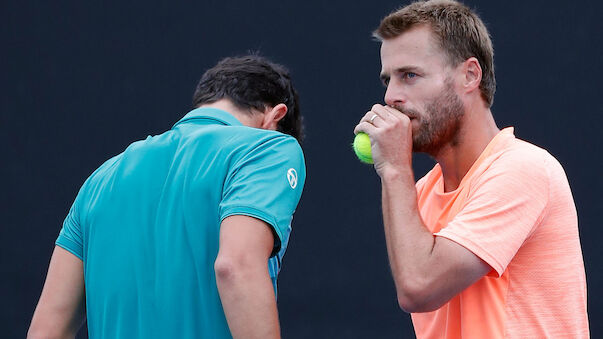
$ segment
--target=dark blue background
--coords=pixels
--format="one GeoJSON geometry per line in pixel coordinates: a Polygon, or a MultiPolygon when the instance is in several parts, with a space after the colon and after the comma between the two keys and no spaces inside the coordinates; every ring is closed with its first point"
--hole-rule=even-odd
{"type": "MultiPolygon", "coordinates": [[[[202,72],[223,57],[255,50],[291,68],[306,119],[307,140],[304,146],[308,171],[306,188],[294,220],[294,230],[279,284],[279,308],[284,338],[413,338],[409,316],[398,309],[393,285],[388,266],[380,213],[380,184],[371,167],[358,163],[350,149],[355,124],[374,102],[382,102],[383,89],[379,81],[379,45],[370,38],[381,17],[405,3],[394,1],[295,1],[205,1],[189,2],[6,1],[0,2],[0,180],[2,187],[0,197],[0,328],[5,338],[23,337],[40,294],[53,244],[67,211],[84,179],[104,160],[122,151],[129,143],[166,130],[188,111],[193,90],[202,72]]],[[[601,113],[602,41],[601,6],[597,2],[543,1],[472,1],[466,2],[482,16],[493,38],[498,85],[493,112],[500,127],[514,125],[517,136],[548,149],[565,166],[577,205],[588,283],[590,323],[593,338],[603,336],[602,314],[601,225],[601,113]]],[[[434,163],[421,154],[415,158],[416,177],[423,175],[434,163]]]]}

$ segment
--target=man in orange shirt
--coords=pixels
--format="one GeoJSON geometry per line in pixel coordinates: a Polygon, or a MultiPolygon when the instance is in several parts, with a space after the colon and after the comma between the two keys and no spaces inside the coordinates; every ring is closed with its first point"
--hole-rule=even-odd
{"type": "Polygon", "coordinates": [[[377,104],[361,119],[354,131],[369,133],[376,172],[381,177],[383,216],[388,254],[401,308],[411,313],[416,335],[420,338],[589,338],[584,267],[578,232],[576,210],[566,176],[560,164],[545,150],[515,138],[512,127],[499,130],[490,111],[495,90],[492,44],[484,24],[474,12],[458,2],[444,0],[413,3],[385,17],[374,34],[381,42],[382,79],[386,87],[385,106],[377,104]],[[436,166],[415,184],[411,164],[413,151],[429,153],[437,162],[436,166]]]}

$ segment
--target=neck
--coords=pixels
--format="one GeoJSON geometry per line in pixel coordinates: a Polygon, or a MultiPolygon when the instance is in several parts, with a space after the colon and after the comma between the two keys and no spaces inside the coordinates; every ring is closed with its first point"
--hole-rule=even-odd
{"type": "Polygon", "coordinates": [[[454,144],[450,143],[441,148],[437,153],[433,155],[435,159],[439,164],[442,170],[444,181],[444,191],[449,192],[458,188],[463,178],[484,150],[488,144],[499,131],[493,118],[490,109],[481,107],[483,108],[468,110],[464,117],[456,139],[454,144]]]}
{"type": "Polygon", "coordinates": [[[258,122],[258,118],[256,114],[252,114],[252,112],[244,110],[233,104],[231,100],[227,99],[220,99],[218,101],[206,104],[201,105],[197,108],[203,108],[203,107],[220,109],[225,111],[231,114],[245,126],[254,127],[259,127],[258,122]]]}

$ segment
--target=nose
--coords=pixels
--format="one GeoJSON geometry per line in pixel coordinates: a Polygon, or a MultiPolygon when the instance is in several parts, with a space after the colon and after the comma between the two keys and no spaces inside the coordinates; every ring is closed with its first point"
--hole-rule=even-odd
{"type": "Polygon", "coordinates": [[[402,90],[401,86],[397,86],[392,80],[387,86],[384,98],[385,103],[389,106],[396,107],[406,103],[406,97],[402,90]]]}

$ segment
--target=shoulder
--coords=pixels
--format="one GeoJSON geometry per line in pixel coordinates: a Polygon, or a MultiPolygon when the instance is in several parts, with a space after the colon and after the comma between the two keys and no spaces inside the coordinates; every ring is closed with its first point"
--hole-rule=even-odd
{"type": "Polygon", "coordinates": [[[230,178],[247,179],[250,175],[256,178],[273,178],[279,176],[289,179],[293,178],[300,183],[305,182],[306,170],[305,159],[301,147],[295,138],[279,132],[245,127],[233,127],[233,137],[228,141],[228,145],[220,146],[222,152],[226,152],[231,165],[228,170],[230,178]]]}
{"type": "Polygon", "coordinates": [[[289,135],[276,131],[267,130],[245,126],[219,125],[206,126],[184,136],[183,143],[189,146],[195,143],[198,147],[205,148],[218,148],[224,151],[231,151],[240,154],[264,149],[269,147],[274,151],[292,151],[301,153],[302,150],[296,139],[289,135]]]}
{"type": "Polygon", "coordinates": [[[248,144],[259,146],[263,144],[268,144],[275,147],[292,148],[297,148],[301,149],[296,139],[289,135],[277,131],[267,130],[242,126],[235,126],[234,128],[241,130],[235,134],[238,138],[235,139],[242,141],[247,141],[248,144]]]}
{"type": "Polygon", "coordinates": [[[119,163],[123,156],[123,152],[107,160],[103,163],[95,170],[93,172],[86,180],[83,187],[86,187],[96,185],[105,178],[108,172],[109,172],[119,163]]]}
{"type": "Polygon", "coordinates": [[[532,194],[544,197],[548,196],[551,182],[551,164],[558,164],[557,160],[549,153],[544,149],[520,139],[516,139],[506,147],[493,155],[491,160],[484,163],[479,175],[472,180],[471,191],[482,188],[501,193],[505,192],[517,194],[532,194]]]}
{"type": "Polygon", "coordinates": [[[296,139],[289,135],[274,131],[260,129],[241,126],[236,126],[232,137],[229,141],[230,146],[239,157],[260,156],[271,158],[277,157],[281,157],[293,159],[299,158],[303,162],[303,151],[296,139]]]}
{"type": "Polygon", "coordinates": [[[544,178],[548,177],[552,166],[560,166],[558,161],[546,150],[526,141],[519,139],[515,139],[513,143],[503,150],[494,155],[495,159],[489,167],[487,172],[500,173],[505,173],[536,178],[544,178]]]}

